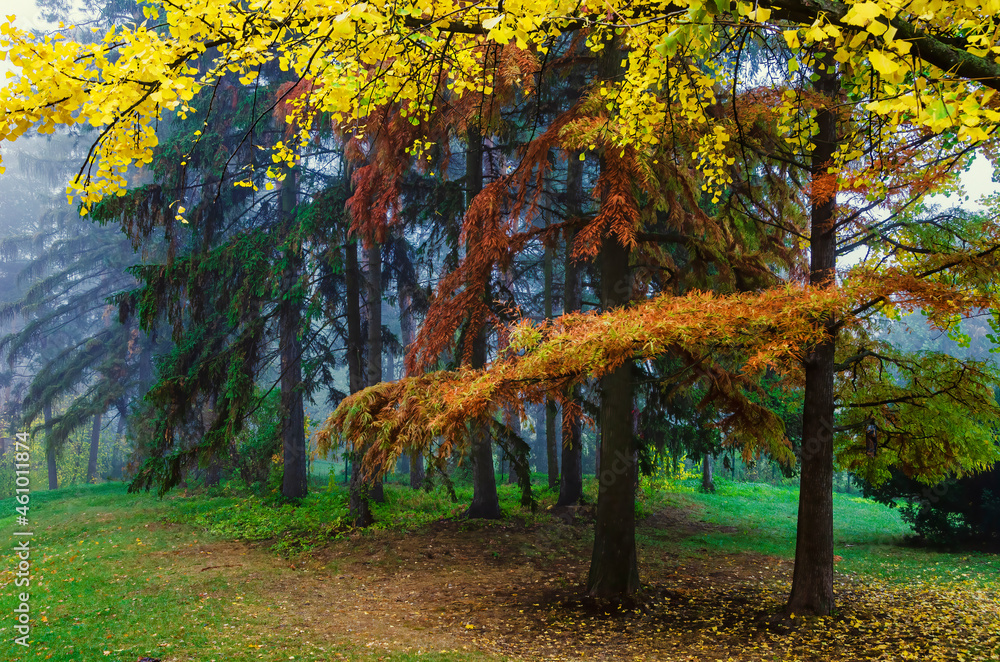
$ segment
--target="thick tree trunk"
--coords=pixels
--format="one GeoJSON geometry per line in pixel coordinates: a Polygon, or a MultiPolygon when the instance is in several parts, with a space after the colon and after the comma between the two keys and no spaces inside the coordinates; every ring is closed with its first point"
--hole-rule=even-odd
{"type": "MultiPolygon", "coordinates": [[[[380,245],[373,241],[367,250],[368,282],[368,343],[366,379],[366,386],[373,386],[382,382],[382,285],[381,276],[382,266],[380,245]]],[[[379,503],[385,502],[383,482],[381,476],[373,478],[368,497],[374,502],[379,503]]]]}
{"type": "Polygon", "coordinates": [[[714,483],[712,461],[712,456],[706,452],[702,459],[702,483],[701,488],[703,492],[714,493],[716,489],[714,483]]]}
{"type": "MultiPolygon", "coordinates": [[[[560,491],[557,505],[565,506],[578,504],[583,497],[582,454],[582,442],[580,418],[570,408],[563,406],[563,434],[560,491]]],[[[572,256],[575,234],[571,228],[566,234],[566,253],[564,269],[564,314],[580,311],[581,306],[581,292],[578,271],[572,256]]],[[[571,218],[579,216],[581,212],[583,162],[579,160],[577,152],[569,154],[567,178],[567,215],[571,218]]],[[[580,397],[580,386],[573,386],[568,394],[569,400],[578,402],[580,397]]]]}
{"type": "Polygon", "coordinates": [[[282,496],[287,499],[300,499],[307,495],[307,452],[304,428],[304,416],[301,365],[301,341],[299,337],[301,322],[301,296],[299,280],[302,266],[301,243],[291,237],[297,197],[297,171],[289,169],[283,182],[280,197],[282,219],[289,244],[285,250],[286,265],[282,277],[282,299],[278,309],[278,320],[281,370],[280,385],[281,404],[285,419],[282,432],[283,448],[283,473],[282,496]]]}
{"type": "Polygon", "coordinates": [[[97,472],[97,465],[101,428],[102,414],[98,413],[94,417],[91,436],[91,440],[88,465],[86,480],[87,485],[93,483],[97,472]]]}
{"type": "MultiPolygon", "coordinates": [[[[356,241],[348,241],[345,245],[345,286],[347,321],[347,356],[349,383],[349,389],[352,394],[364,388],[364,375],[362,371],[362,349],[360,291],[360,273],[356,241]]],[[[360,469],[360,460],[359,453],[351,452],[349,456],[350,467],[349,506],[349,513],[355,525],[361,527],[368,526],[374,522],[368,496],[368,486],[360,469]]]]}
{"type": "MultiPolygon", "coordinates": [[[[593,554],[587,586],[588,595],[622,601],[631,596],[639,589],[635,535],[635,520],[634,507],[636,474],[632,406],[632,363],[626,362],[601,379],[600,421],[602,444],[593,554]]],[[[602,303],[605,311],[627,304],[631,287],[629,279],[629,251],[614,238],[607,238],[602,249],[602,303]]]]}
{"type": "Polygon", "coordinates": [[[410,463],[409,466],[410,489],[420,489],[425,486],[426,474],[424,464],[424,455],[419,451],[412,451],[409,456],[410,463]]]}
{"type": "MultiPolygon", "coordinates": [[[[465,515],[470,518],[497,519],[501,517],[496,481],[492,444],[492,433],[486,424],[473,423],[473,436],[470,456],[473,482],[473,498],[465,515]]],[[[473,367],[482,367],[486,361],[486,328],[475,335],[472,362],[473,367]]]]}
{"type": "MultiPolygon", "coordinates": [[[[834,607],[833,582],[833,501],[832,497],[835,351],[836,336],[834,320],[828,320],[829,339],[814,348],[806,360],[800,490],[795,563],[791,593],[787,606],[788,612],[796,614],[829,615],[834,607]]],[[[825,71],[819,71],[815,89],[826,98],[826,104],[819,109],[816,119],[818,128],[811,164],[813,181],[824,177],[839,141],[835,103],[840,81],[831,54],[827,52],[816,60],[826,63],[825,71]]],[[[835,195],[826,199],[814,200],[811,212],[810,269],[810,284],[818,286],[834,285],[836,258],[835,195]]]]}
{"type": "Polygon", "coordinates": [[[43,413],[46,444],[46,459],[48,474],[48,489],[53,490],[58,489],[58,478],[56,462],[56,450],[51,438],[51,424],[52,412],[51,403],[46,403],[43,407],[43,413]]]}
{"type": "MultiPolygon", "coordinates": [[[[473,423],[470,456],[472,468],[473,488],[473,498],[466,512],[467,517],[474,518],[497,519],[501,516],[497,491],[492,445],[492,433],[485,424],[473,423]]],[[[478,129],[470,128],[468,134],[468,151],[466,167],[466,210],[473,199],[483,188],[483,141],[478,129]]],[[[476,332],[473,342],[471,368],[481,368],[485,366],[487,357],[487,330],[485,326],[476,332]]],[[[490,296],[488,286],[486,296],[490,296]]]]}
{"type": "MultiPolygon", "coordinates": [[[[601,456],[593,554],[586,591],[590,596],[615,600],[627,600],[639,590],[639,583],[635,537],[635,490],[637,478],[633,432],[633,388],[632,363],[627,361],[601,379],[600,417],[601,437],[601,456]]],[[[601,250],[602,310],[607,311],[627,304],[631,296],[630,259],[629,251],[614,235],[605,237],[601,250]]],[[[622,74],[621,57],[617,36],[607,41],[598,65],[598,78],[602,80],[616,79],[622,74]]],[[[601,156],[601,171],[606,171],[606,156],[601,156]]],[[[603,208],[609,201],[603,198],[600,202],[603,208]]]]}

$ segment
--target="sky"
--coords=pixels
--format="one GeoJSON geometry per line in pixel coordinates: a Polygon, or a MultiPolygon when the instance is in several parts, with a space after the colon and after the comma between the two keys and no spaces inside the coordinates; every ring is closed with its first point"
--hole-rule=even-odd
{"type": "MultiPolygon", "coordinates": [[[[2,0],[2,17],[16,15],[15,26],[25,30],[34,29],[45,29],[46,25],[37,18],[39,13],[34,0],[2,0]]],[[[0,85],[5,79],[3,75],[12,68],[6,59],[0,63],[0,85]]]]}
{"type": "Polygon", "coordinates": [[[44,27],[44,24],[37,20],[38,13],[34,0],[3,0],[3,14],[6,16],[12,14],[18,16],[14,24],[23,29],[40,28],[44,27]]]}

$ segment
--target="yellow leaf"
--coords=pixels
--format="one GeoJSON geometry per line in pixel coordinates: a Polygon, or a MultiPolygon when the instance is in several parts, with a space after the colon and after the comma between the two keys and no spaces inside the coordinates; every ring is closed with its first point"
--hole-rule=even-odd
{"type": "Polygon", "coordinates": [[[873,51],[869,55],[869,59],[873,67],[876,71],[885,76],[891,76],[896,73],[900,67],[899,63],[886,56],[880,51],[873,51]]]}
{"type": "Polygon", "coordinates": [[[504,18],[506,14],[500,14],[493,18],[487,19],[482,22],[483,28],[487,30],[491,30],[499,24],[504,18]]]}
{"type": "Polygon", "coordinates": [[[875,2],[865,2],[853,5],[846,15],[844,20],[847,24],[859,26],[866,26],[876,18],[883,15],[882,9],[875,2]]]}

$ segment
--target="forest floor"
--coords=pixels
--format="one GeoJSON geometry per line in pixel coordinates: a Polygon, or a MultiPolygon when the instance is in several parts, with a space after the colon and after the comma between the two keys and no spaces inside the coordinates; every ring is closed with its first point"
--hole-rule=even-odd
{"type": "MultiPolygon", "coordinates": [[[[581,599],[589,561],[592,526],[591,509],[551,510],[517,513],[499,522],[423,518],[407,530],[389,527],[362,533],[341,529],[331,538],[291,550],[274,537],[255,541],[228,539],[191,524],[193,512],[204,520],[212,499],[179,496],[162,500],[124,495],[120,485],[70,489],[33,502],[34,546],[31,595],[32,635],[29,649],[13,648],[13,616],[0,617],[0,659],[105,660],[132,662],[145,655],[168,662],[226,660],[401,660],[987,660],[1000,658],[1000,556],[977,553],[949,553],[899,546],[905,528],[893,511],[855,497],[837,495],[837,614],[827,619],[806,619],[791,628],[770,623],[786,599],[792,572],[795,490],[754,484],[723,484],[718,495],[700,495],[682,485],[643,494],[638,537],[643,593],[633,608],[615,610],[581,599]]],[[[0,573],[0,610],[13,615],[14,557],[8,554],[0,573]]],[[[218,499],[218,508],[241,509],[243,500],[218,499]]],[[[2,517],[0,529],[14,531],[12,518],[2,517]]],[[[394,509],[400,510],[406,502],[401,488],[394,509]]]]}

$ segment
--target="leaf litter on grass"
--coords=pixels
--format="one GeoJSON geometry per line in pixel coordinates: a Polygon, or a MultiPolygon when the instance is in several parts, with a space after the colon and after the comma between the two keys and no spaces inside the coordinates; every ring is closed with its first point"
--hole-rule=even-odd
{"type": "MultiPolygon", "coordinates": [[[[420,641],[442,649],[477,650],[517,660],[811,660],[821,661],[916,660],[994,660],[1000,658],[1000,600],[978,583],[928,581],[907,586],[859,575],[836,575],[837,613],[829,618],[792,619],[792,628],[773,621],[787,600],[792,569],[791,560],[751,553],[737,553],[644,559],[641,572],[647,583],[633,608],[614,608],[582,599],[589,557],[590,528],[586,522],[519,523],[515,521],[479,526],[461,522],[442,522],[405,535],[385,531],[339,541],[308,557],[307,566],[336,566],[340,574],[290,590],[307,590],[348,607],[328,616],[322,626],[330,635],[346,630],[390,649],[420,641]],[[359,620],[359,604],[367,619],[359,620]]],[[[641,525],[647,535],[693,536],[712,527],[728,533],[730,528],[685,520],[681,511],[654,514],[641,525]]]]}
{"type": "MultiPolygon", "coordinates": [[[[136,579],[111,575],[100,590],[125,596],[130,604],[169,606],[188,630],[155,620],[153,611],[118,634],[111,660],[146,644],[166,643],[170,662],[210,658],[267,659],[276,651],[287,651],[298,659],[408,659],[432,652],[441,660],[741,660],[753,661],[1000,660],[998,582],[983,566],[937,556],[939,565],[928,560],[927,571],[885,577],[837,572],[837,614],[827,619],[794,619],[802,624],[789,628],[771,622],[788,595],[793,563],[786,557],[715,546],[718,537],[747,536],[732,527],[700,520],[705,513],[685,502],[656,510],[639,525],[641,575],[647,583],[635,606],[624,610],[583,600],[592,536],[589,508],[580,508],[570,517],[512,517],[500,522],[438,521],[407,532],[385,530],[351,533],[287,559],[272,553],[267,542],[207,541],[185,524],[148,523],[120,533],[129,552],[148,572],[136,579]]],[[[81,605],[54,605],[44,627],[63,629],[81,605]]],[[[900,553],[884,544],[865,552],[890,564],[900,553]]],[[[100,527],[118,528],[113,518],[101,516],[100,527]]],[[[80,553],[73,537],[64,558],[80,553]]],[[[908,549],[906,567],[918,568],[908,549]]]]}

